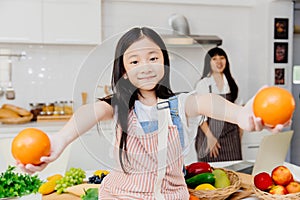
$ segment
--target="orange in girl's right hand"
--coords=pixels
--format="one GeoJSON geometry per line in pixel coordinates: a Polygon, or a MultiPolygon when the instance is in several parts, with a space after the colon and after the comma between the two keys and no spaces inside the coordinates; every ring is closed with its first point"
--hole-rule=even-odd
{"type": "Polygon", "coordinates": [[[279,124],[286,124],[292,117],[293,113],[295,109],[295,101],[292,95],[288,90],[274,86],[264,88],[257,93],[254,99],[253,106],[254,115],[261,118],[264,125],[271,127],[274,127],[279,124]]]}
{"type": "Polygon", "coordinates": [[[37,165],[41,164],[40,158],[43,156],[46,156],[50,155],[51,146],[49,136],[48,138],[47,134],[40,130],[35,128],[27,128],[23,130],[13,139],[11,147],[11,151],[14,158],[19,162],[25,165],[26,164],[30,164],[37,165]]]}

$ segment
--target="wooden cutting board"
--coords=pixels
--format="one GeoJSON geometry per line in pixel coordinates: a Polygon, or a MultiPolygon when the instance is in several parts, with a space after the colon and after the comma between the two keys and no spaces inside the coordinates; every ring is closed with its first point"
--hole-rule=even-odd
{"type": "Polygon", "coordinates": [[[54,192],[54,193],[48,195],[44,195],[42,196],[42,200],[81,200],[81,198],[75,195],[67,193],[59,194],[58,194],[54,192]]]}
{"type": "Polygon", "coordinates": [[[254,194],[254,192],[252,188],[252,182],[253,176],[251,175],[246,174],[242,173],[236,172],[238,175],[241,181],[241,186],[240,190],[239,190],[233,194],[227,199],[230,200],[239,200],[247,197],[253,194],[254,194]]]}
{"type": "Polygon", "coordinates": [[[99,188],[100,186],[100,184],[92,184],[85,183],[77,185],[67,188],[67,192],[69,193],[58,194],[54,192],[54,193],[48,195],[44,195],[42,198],[42,200],[81,200],[80,196],[84,194],[84,191],[90,188],[99,188]]]}

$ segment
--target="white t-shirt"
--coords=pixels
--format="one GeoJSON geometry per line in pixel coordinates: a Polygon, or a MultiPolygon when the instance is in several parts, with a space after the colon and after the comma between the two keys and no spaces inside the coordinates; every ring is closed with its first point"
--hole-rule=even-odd
{"type": "MultiPolygon", "coordinates": [[[[184,152],[185,153],[190,149],[186,147],[193,146],[193,142],[195,137],[196,136],[199,124],[204,120],[204,116],[200,116],[191,118],[187,118],[185,112],[185,103],[188,96],[195,93],[194,90],[193,92],[187,93],[183,93],[178,95],[178,110],[179,114],[182,124],[183,128],[185,145],[184,152]]],[[[140,134],[144,132],[140,123],[146,122],[149,121],[156,121],[157,123],[158,118],[156,106],[148,106],[143,104],[139,101],[135,101],[135,111],[139,122],[137,128],[141,130],[140,131],[136,131],[140,134]]]]}
{"type": "MultiPolygon", "coordinates": [[[[226,94],[230,93],[230,89],[226,76],[223,74],[224,85],[222,89],[223,90],[219,90],[218,86],[217,88],[217,84],[214,79],[213,76],[206,77],[200,80],[197,84],[195,89],[197,93],[202,94],[210,93],[209,88],[209,84],[211,87],[211,93],[218,94],[226,94]]],[[[239,98],[239,95],[235,101],[236,104],[241,105],[243,104],[242,99],[239,98]]]]}

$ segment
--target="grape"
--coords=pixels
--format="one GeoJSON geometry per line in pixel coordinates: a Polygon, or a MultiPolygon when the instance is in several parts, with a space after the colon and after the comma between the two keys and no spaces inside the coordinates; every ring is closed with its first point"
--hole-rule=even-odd
{"type": "Polygon", "coordinates": [[[86,176],[85,171],[84,171],[80,168],[70,168],[65,174],[65,176],[56,182],[56,186],[55,189],[58,194],[64,193],[68,187],[75,185],[81,184],[86,176]]]}
{"type": "Polygon", "coordinates": [[[100,175],[94,175],[88,178],[88,183],[96,184],[100,184],[105,177],[107,175],[103,173],[100,175]]]}

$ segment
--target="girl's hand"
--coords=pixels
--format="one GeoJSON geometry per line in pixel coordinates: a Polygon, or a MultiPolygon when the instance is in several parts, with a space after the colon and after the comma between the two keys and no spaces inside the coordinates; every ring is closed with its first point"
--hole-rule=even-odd
{"type": "Polygon", "coordinates": [[[17,166],[23,171],[27,173],[32,174],[36,172],[41,171],[45,168],[46,168],[48,164],[54,161],[60,156],[63,151],[65,147],[65,145],[63,141],[59,136],[59,134],[55,134],[53,135],[49,135],[49,137],[51,144],[51,148],[50,155],[48,156],[41,157],[40,161],[43,162],[39,165],[25,164],[27,165],[25,165],[21,163],[17,163],[17,166]]]}
{"type": "Polygon", "coordinates": [[[264,126],[261,118],[255,117],[253,111],[253,103],[254,97],[248,101],[246,105],[242,108],[237,117],[238,124],[243,130],[250,131],[261,131],[262,129],[266,129],[270,131],[270,132],[277,133],[281,131],[282,131],[283,128],[291,124],[291,120],[284,124],[279,124],[272,128],[267,126],[264,126]]]}

